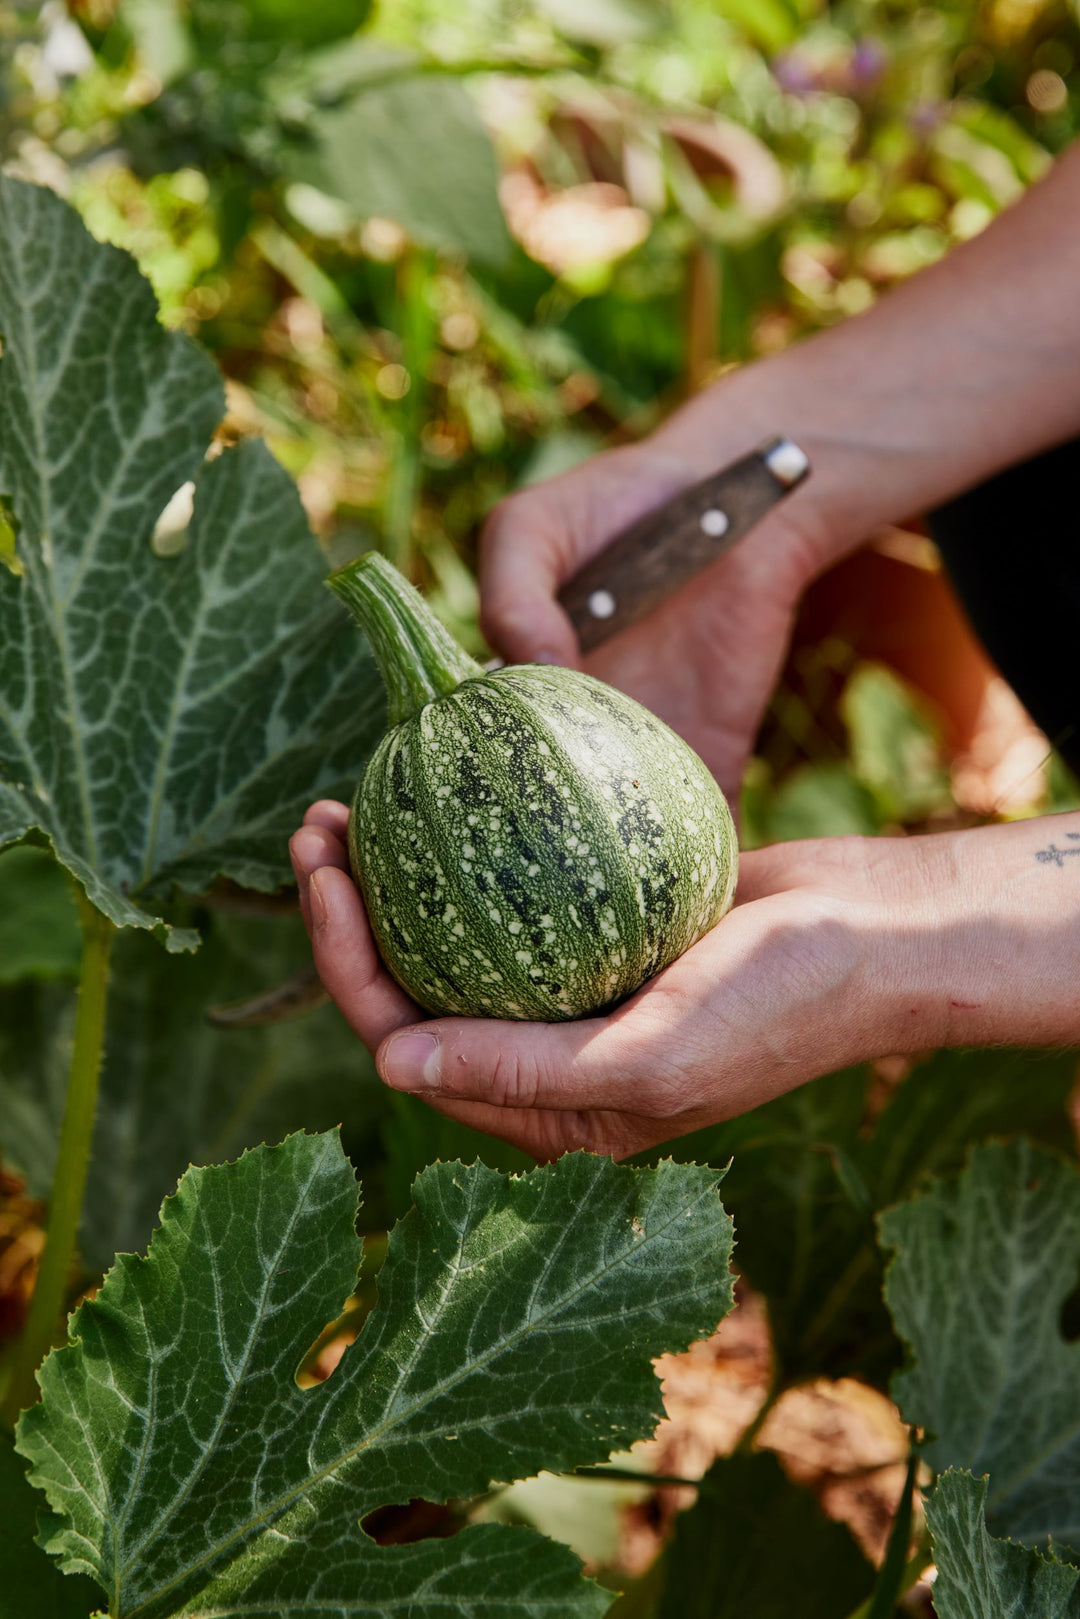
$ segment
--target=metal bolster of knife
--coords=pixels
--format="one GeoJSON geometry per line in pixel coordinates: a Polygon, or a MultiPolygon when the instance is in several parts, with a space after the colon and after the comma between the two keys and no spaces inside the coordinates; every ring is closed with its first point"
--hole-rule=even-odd
{"type": "Polygon", "coordinates": [[[732,547],[778,502],[808,476],[809,462],[804,452],[789,439],[776,437],[747,456],[684,491],[628,528],[587,564],[559,593],[559,600],[575,625],[582,649],[587,651],[640,619],[689,579],[732,547]]]}

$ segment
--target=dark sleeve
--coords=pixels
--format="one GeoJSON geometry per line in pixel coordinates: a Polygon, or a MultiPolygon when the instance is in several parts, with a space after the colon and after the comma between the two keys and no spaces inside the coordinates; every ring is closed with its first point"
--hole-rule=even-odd
{"type": "Polygon", "coordinates": [[[987,651],[1031,715],[1075,771],[1080,774],[1080,516],[1077,511],[1080,482],[1080,443],[1077,439],[1007,471],[931,513],[930,528],[973,625],[987,651]]]}

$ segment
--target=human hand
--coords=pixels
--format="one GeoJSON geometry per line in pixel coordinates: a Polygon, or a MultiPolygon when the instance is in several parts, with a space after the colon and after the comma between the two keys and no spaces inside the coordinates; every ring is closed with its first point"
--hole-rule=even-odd
{"type": "Polygon", "coordinates": [[[586,659],[585,668],[641,700],[674,727],[704,758],[730,796],[737,792],[746,755],[781,664],[796,601],[811,578],[883,525],[928,510],[1004,467],[1075,434],[1080,416],[1080,306],[1074,294],[1080,247],[1080,145],[989,228],[883,298],[870,311],[731,374],[693,398],[643,444],[610,452],[556,479],[513,496],[492,513],[481,550],[482,623],[492,644],[511,660],[578,663],[574,633],[555,601],[556,590],[627,523],[778,432],[793,438],[809,456],[813,476],[734,548],[647,618],[586,659]]]}
{"type": "Polygon", "coordinates": [[[700,468],[679,453],[669,434],[602,454],[561,476],[510,497],[493,512],[484,534],[481,571],[482,621],[490,642],[511,661],[544,661],[580,668],[630,694],[673,727],[704,759],[732,801],[736,802],[744,766],[785,654],[798,597],[812,570],[803,532],[814,506],[770,513],[748,543],[737,546],[643,620],[582,659],[572,625],[555,598],[558,588],[625,526],[704,474],[755,446],[744,422],[735,420],[710,443],[711,466],[700,468]]]}
{"type": "Polygon", "coordinates": [[[623,1157],[748,1110],[820,1074],[882,1055],[967,1044],[1080,1044],[1080,1010],[1074,988],[1079,962],[1080,814],[913,839],[839,838],[778,845],[743,855],[735,909],[700,942],[608,1016],[554,1024],[426,1017],[382,967],[348,868],[345,805],[314,804],[291,847],[319,976],[393,1088],[414,1091],[442,1112],[545,1160],[579,1147],[623,1157]]]}

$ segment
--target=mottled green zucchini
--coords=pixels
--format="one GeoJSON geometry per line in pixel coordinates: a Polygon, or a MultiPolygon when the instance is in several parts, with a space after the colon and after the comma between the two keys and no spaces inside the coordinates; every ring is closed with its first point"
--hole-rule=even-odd
{"type": "Polygon", "coordinates": [[[737,867],[736,835],[725,798],[700,758],[664,724],[631,699],[583,673],[547,665],[519,665],[487,673],[460,649],[404,578],[379,555],[371,553],[334,574],[329,583],[353,610],[370,641],[389,694],[389,728],[369,762],[356,794],[350,821],[350,855],[381,954],[394,977],[420,1004],[432,1012],[551,1021],[578,1017],[618,1003],[704,935],[732,903],[737,867]]]}

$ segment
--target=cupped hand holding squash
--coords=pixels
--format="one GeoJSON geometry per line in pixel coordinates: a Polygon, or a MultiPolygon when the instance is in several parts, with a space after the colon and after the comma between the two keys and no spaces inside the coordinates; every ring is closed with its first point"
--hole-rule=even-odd
{"type": "Polygon", "coordinates": [[[346,806],[324,800],[312,807],[290,846],[318,973],[342,1012],[375,1057],[380,1075],[391,1087],[414,1092],[462,1122],[511,1142],[543,1161],[579,1147],[623,1157],[747,1108],[811,1076],[815,1058],[800,1056],[806,1019],[816,1006],[843,991],[854,967],[842,922],[833,923],[829,897],[815,886],[785,893],[786,882],[809,874],[793,847],[747,858],[741,883],[742,904],[698,944],[608,1016],[551,1024],[485,1019],[429,1018],[390,977],[378,956],[358,889],[349,875],[346,806]]]}
{"type": "Polygon", "coordinates": [[[1077,968],[1076,917],[1080,862],[1045,860],[1039,852],[1080,842],[1080,814],[911,839],[842,838],[778,845],[743,856],[735,909],[709,934],[609,1015],[560,1024],[446,1018],[428,1019],[388,975],[374,947],[359,893],[348,872],[346,806],[326,801],[313,805],[291,843],[302,906],[321,979],[358,1035],[373,1052],[383,1081],[544,1160],[578,1147],[624,1157],[745,1111],[820,1074],[866,1059],[951,1044],[1077,1044],[1080,1030],[1074,987],[1077,968]]]}

